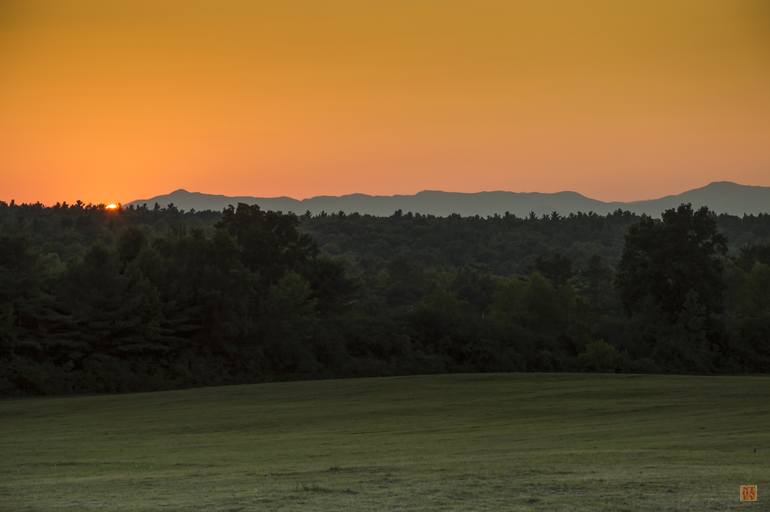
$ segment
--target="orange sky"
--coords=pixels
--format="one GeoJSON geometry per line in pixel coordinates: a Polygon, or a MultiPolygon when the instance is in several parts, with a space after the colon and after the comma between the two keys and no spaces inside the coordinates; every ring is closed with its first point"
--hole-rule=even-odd
{"type": "Polygon", "coordinates": [[[518,2],[510,0],[269,1],[225,0],[0,0],[0,200],[126,202],[180,188],[233,195],[292,196],[361,192],[378,194],[411,193],[422,189],[543,191],[576,190],[597,198],[625,200],[664,195],[721,179],[770,186],[770,4],[765,0],[594,1],[518,2]]]}

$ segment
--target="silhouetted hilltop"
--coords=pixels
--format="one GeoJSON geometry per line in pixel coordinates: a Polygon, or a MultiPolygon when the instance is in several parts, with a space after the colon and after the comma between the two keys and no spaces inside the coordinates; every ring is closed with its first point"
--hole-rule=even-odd
{"type": "Polygon", "coordinates": [[[555,212],[563,215],[580,212],[592,212],[604,214],[620,209],[657,216],[663,211],[683,203],[692,203],[694,207],[707,206],[715,212],[739,215],[765,213],[770,213],[770,187],[751,186],[728,182],[714,182],[703,187],[676,194],[654,199],[628,202],[606,202],[590,198],[576,192],[569,191],[553,193],[530,193],[498,191],[466,193],[425,190],[412,195],[379,196],[363,194],[353,194],[338,196],[317,196],[302,200],[285,197],[224,196],[195,192],[179,189],[169,194],[133,201],[128,204],[153,206],[156,202],[163,207],[173,203],[177,208],[188,210],[219,210],[238,203],[257,204],[263,209],[301,214],[307,211],[316,214],[322,211],[370,214],[380,216],[388,216],[397,210],[442,216],[456,213],[465,216],[503,214],[507,212],[522,217],[532,212],[539,215],[555,212]]]}

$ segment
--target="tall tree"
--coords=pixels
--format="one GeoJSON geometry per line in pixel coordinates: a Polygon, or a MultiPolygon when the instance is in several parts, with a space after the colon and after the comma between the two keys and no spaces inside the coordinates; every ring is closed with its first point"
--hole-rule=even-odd
{"type": "Polygon", "coordinates": [[[646,216],[628,230],[616,282],[627,313],[643,318],[640,335],[651,341],[651,356],[670,370],[692,372],[713,372],[718,357],[726,355],[727,350],[721,324],[716,318],[723,308],[724,283],[722,277],[724,256],[726,252],[726,238],[717,231],[715,216],[706,207],[695,211],[687,204],[664,212],[659,222],[646,216]]]}
{"type": "Polygon", "coordinates": [[[645,216],[627,232],[622,257],[618,268],[617,283],[624,306],[632,313],[648,307],[656,308],[668,322],[675,322],[683,312],[696,306],[701,307],[705,316],[711,316],[721,311],[724,287],[722,276],[723,265],[722,259],[727,249],[727,239],[717,231],[715,216],[705,207],[694,212],[690,204],[684,204],[675,209],[665,210],[660,221],[645,216]]]}

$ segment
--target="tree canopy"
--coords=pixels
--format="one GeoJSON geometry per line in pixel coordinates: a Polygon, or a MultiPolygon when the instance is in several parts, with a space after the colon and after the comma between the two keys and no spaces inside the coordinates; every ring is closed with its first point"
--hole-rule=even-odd
{"type": "Polygon", "coordinates": [[[770,216],[718,216],[683,205],[654,219],[619,211],[609,215],[437,217],[398,212],[389,218],[352,214],[291,215],[242,204],[219,212],[183,212],[172,206],[111,211],[97,205],[21,205],[0,203],[0,394],[143,390],[299,378],[465,371],[589,371],[725,373],[770,372],[770,216]]]}

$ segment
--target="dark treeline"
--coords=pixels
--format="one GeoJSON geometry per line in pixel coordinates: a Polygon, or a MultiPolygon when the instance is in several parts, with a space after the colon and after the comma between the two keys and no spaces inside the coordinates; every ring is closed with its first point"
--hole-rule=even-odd
{"type": "Polygon", "coordinates": [[[441,218],[397,212],[388,218],[353,214],[285,215],[243,205],[219,212],[182,212],[173,207],[111,210],[89,205],[10,205],[0,202],[0,394],[125,391],[298,378],[479,371],[597,371],[709,373],[770,372],[770,216],[719,216],[684,205],[655,220],[620,211],[606,216],[587,214],[518,218],[513,216],[441,218]]]}

